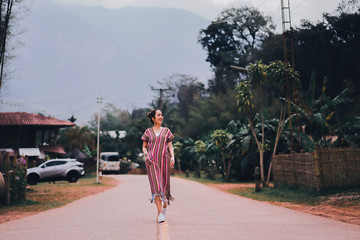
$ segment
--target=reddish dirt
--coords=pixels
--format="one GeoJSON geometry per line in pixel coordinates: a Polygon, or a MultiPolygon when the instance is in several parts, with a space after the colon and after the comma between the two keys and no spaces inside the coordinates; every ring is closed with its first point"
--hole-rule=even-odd
{"type": "MultiPolygon", "coordinates": [[[[340,196],[336,195],[318,205],[312,206],[301,204],[290,203],[282,202],[268,202],[272,204],[311,214],[328,218],[344,222],[353,224],[360,225],[360,205],[355,202],[359,202],[360,196],[358,194],[354,196],[340,196]],[[338,202],[341,201],[341,204],[338,202]]],[[[206,184],[212,187],[219,189],[223,191],[227,191],[231,189],[244,187],[247,188],[255,188],[255,184],[233,184],[206,184]]]]}

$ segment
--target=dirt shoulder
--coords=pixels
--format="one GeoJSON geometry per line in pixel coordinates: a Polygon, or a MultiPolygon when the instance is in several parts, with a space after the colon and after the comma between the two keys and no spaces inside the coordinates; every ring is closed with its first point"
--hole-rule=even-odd
{"type": "MultiPolygon", "coordinates": [[[[312,205],[291,203],[289,202],[280,202],[266,201],[272,204],[307,213],[328,218],[344,222],[353,224],[360,225],[360,194],[358,193],[349,192],[345,194],[336,194],[327,196],[320,199],[319,203],[312,205]]],[[[212,183],[206,185],[228,192],[234,193],[234,190],[238,192],[245,188],[249,188],[254,189],[255,185],[250,183],[248,184],[241,183],[217,184],[210,184],[212,183]]]]}
{"type": "Polygon", "coordinates": [[[110,177],[103,177],[102,184],[96,184],[95,178],[85,178],[81,179],[76,183],[69,183],[65,181],[59,181],[55,183],[40,183],[34,186],[27,186],[27,199],[25,203],[6,207],[0,205],[0,224],[32,215],[54,208],[66,205],[66,204],[84,197],[99,193],[109,189],[119,184],[119,181],[110,177]]]}

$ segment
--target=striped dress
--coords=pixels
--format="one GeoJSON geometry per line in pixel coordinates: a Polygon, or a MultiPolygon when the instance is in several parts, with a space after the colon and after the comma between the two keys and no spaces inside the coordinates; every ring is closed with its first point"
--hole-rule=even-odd
{"type": "Polygon", "coordinates": [[[169,128],[162,127],[161,131],[159,136],[157,136],[152,128],[148,128],[143,135],[141,139],[146,142],[147,142],[148,158],[152,163],[151,165],[145,163],[146,167],[152,195],[151,202],[155,201],[154,200],[155,196],[159,196],[162,200],[168,202],[173,199],[170,193],[170,155],[168,147],[168,143],[172,141],[174,137],[169,128]]]}

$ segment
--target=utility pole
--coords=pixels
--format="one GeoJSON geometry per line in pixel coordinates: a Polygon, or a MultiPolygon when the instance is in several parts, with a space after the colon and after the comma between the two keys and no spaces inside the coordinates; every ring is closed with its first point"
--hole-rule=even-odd
{"type": "Polygon", "coordinates": [[[99,183],[99,154],[100,156],[99,151],[99,141],[100,125],[100,104],[101,104],[103,99],[99,96],[97,99],[98,109],[98,117],[97,121],[98,119],[97,130],[97,156],[96,173],[96,183],[99,183]]]}
{"type": "Polygon", "coordinates": [[[290,0],[281,0],[282,19],[283,39],[284,56],[286,84],[286,95],[289,121],[290,143],[291,141],[290,147],[292,151],[293,147],[292,126],[291,99],[292,92],[291,94],[290,90],[290,85],[293,86],[290,82],[289,75],[289,65],[294,69],[294,44],[292,36],[291,16],[290,7],[290,0]]]}
{"type": "Polygon", "coordinates": [[[151,90],[154,91],[159,91],[159,96],[160,94],[159,98],[159,102],[158,107],[161,111],[163,110],[162,107],[163,92],[173,90],[170,88],[165,89],[161,88],[158,88],[158,89],[151,87],[151,90]]]}

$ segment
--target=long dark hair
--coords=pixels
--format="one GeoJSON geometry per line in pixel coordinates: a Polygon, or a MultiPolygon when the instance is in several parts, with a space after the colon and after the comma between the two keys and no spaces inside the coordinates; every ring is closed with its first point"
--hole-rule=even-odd
{"type": "Polygon", "coordinates": [[[158,109],[152,109],[151,111],[147,113],[147,117],[149,118],[152,125],[154,125],[153,117],[155,120],[156,111],[160,110],[159,111],[161,110],[158,109]]]}

